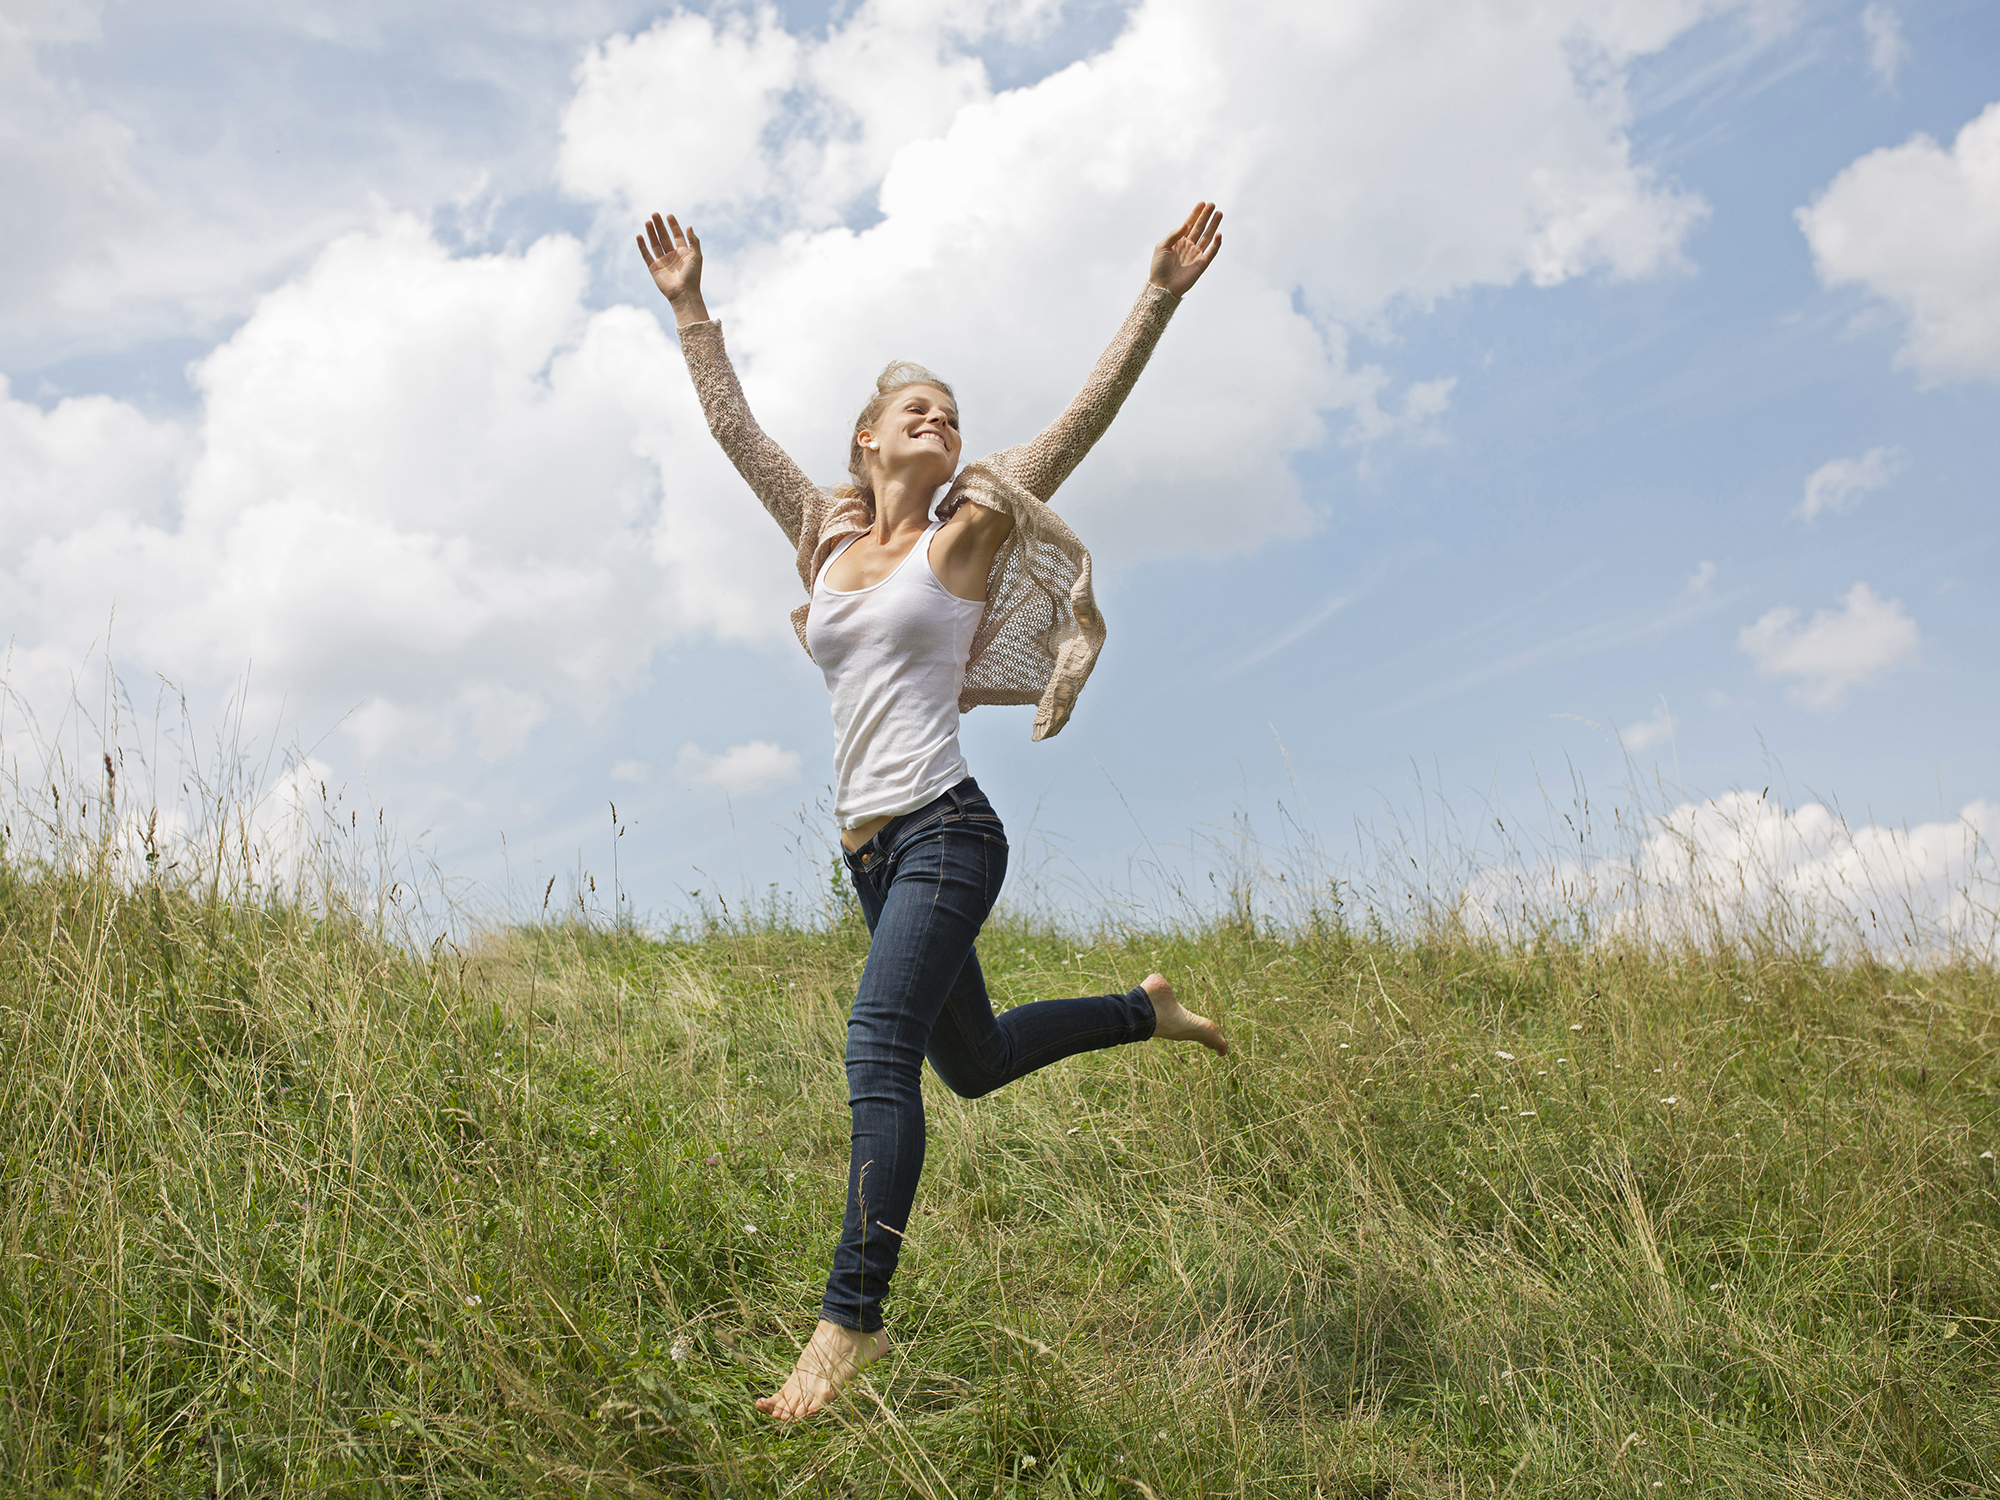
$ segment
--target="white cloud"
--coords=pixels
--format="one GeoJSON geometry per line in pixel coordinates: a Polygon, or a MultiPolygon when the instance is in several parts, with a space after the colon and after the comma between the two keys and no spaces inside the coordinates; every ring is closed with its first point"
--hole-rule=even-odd
{"type": "Polygon", "coordinates": [[[1809,708],[1839,707],[1848,690],[1916,659],[1920,638],[1919,628],[1896,599],[1885,600],[1865,583],[1857,582],[1847,591],[1838,610],[1817,610],[1809,622],[1800,625],[1798,611],[1787,607],[1773,609],[1740,631],[1737,641],[1763,675],[1798,679],[1791,695],[1809,708]]]}
{"type": "Polygon", "coordinates": [[[1861,13],[1860,24],[1869,44],[1868,65],[1885,86],[1893,86],[1900,67],[1908,58],[1910,49],[1903,34],[1900,14],[1891,6],[1872,0],[1861,13]]]}
{"type": "MultiPolygon", "coordinates": [[[[209,323],[222,311],[242,306],[246,291],[356,217],[353,192],[341,211],[282,190],[282,180],[245,193],[246,178],[216,168],[235,145],[227,140],[185,157],[160,143],[179,137],[131,108],[121,114],[97,104],[72,73],[46,68],[43,53],[52,46],[91,50],[102,39],[99,5],[49,3],[10,8],[0,27],[0,211],[0,348],[41,357],[209,323]]],[[[266,150],[242,165],[271,172],[266,150]]]]}
{"type": "Polygon", "coordinates": [[[204,406],[191,433],[147,422],[129,407],[95,398],[42,412],[17,401],[0,405],[0,475],[28,474],[25,503],[0,515],[0,573],[19,609],[17,665],[31,680],[40,664],[52,690],[117,609],[124,666],[227,681],[252,666],[252,718],[266,719],[281,698],[316,726],[340,717],[364,753],[440,759],[466,738],[486,758],[512,755],[557,706],[592,717],[643,681],[654,649],[690,631],[741,640],[787,639],[785,550],[709,440],[676,352],[652,315],[625,306],[587,313],[584,254],[575,240],[550,235],[517,254],[454,258],[414,220],[398,217],[332,243],[305,274],[264,299],[236,335],[194,367],[204,406]]]}
{"type": "Polygon", "coordinates": [[[576,96],[563,116],[558,169],[567,189],[583,197],[618,200],[635,222],[657,201],[707,205],[760,197],[768,190],[771,173],[760,140],[797,76],[800,46],[768,7],[753,15],[726,12],[715,17],[676,11],[639,36],[616,35],[590,51],[578,70],[576,96]]]}
{"type": "Polygon", "coordinates": [[[1703,560],[1689,576],[1685,586],[1688,592],[1697,594],[1704,593],[1711,587],[1717,575],[1717,566],[1712,560],[1703,560]]]}
{"type": "Polygon", "coordinates": [[[558,175],[570,192],[607,205],[620,228],[669,203],[717,217],[746,215],[753,223],[821,227],[836,223],[858,195],[877,187],[904,145],[947,132],[960,111],[993,98],[985,66],[968,48],[993,35],[1023,36],[1053,19],[1059,0],[867,0],[819,38],[795,35],[769,5],[711,16],[676,10],[640,34],[612,36],[591,49],[576,72],[576,93],[562,119],[558,175]]]}
{"type": "Polygon", "coordinates": [[[1656,744],[1670,739],[1678,726],[1663,700],[1658,708],[1647,718],[1618,732],[1618,738],[1623,748],[1630,753],[1639,754],[1656,744]]]}
{"type": "Polygon", "coordinates": [[[388,206],[420,212],[482,241],[496,201],[545,188],[553,124],[584,43],[652,8],[645,0],[595,0],[571,7],[444,0],[415,6],[368,0],[251,5],[232,0],[145,6],[106,6],[99,0],[16,0],[0,7],[0,359],[13,369],[166,336],[213,335],[243,317],[257,296],[299,269],[332,237],[367,224],[388,206]]]}
{"type": "Polygon", "coordinates": [[[1803,498],[1795,513],[1800,519],[1811,521],[1824,511],[1843,512],[1854,507],[1863,496],[1886,485],[1899,470],[1901,449],[1893,447],[1876,447],[1857,458],[1834,459],[1817,468],[1806,480],[1803,498]]]}
{"type": "Polygon", "coordinates": [[[1797,211],[1796,218],[1809,241],[1821,281],[1829,287],[1858,286],[1892,306],[1907,320],[1907,337],[1897,357],[1926,383],[2000,376],[2000,102],[1963,127],[1949,151],[1922,133],[1900,146],[1875,150],[1847,166],[1813,203],[1797,211]]]}
{"type": "Polygon", "coordinates": [[[622,759],[615,762],[610,769],[610,775],[612,780],[638,785],[648,784],[651,779],[651,766],[646,762],[629,759],[622,759]]]}
{"type": "MultiPolygon", "coordinates": [[[[1359,442],[1434,434],[1449,410],[1450,374],[1400,383],[1358,349],[1392,337],[1397,316],[1473,286],[1648,275],[1672,267],[1701,205],[1631,160],[1624,71],[1713,9],[1695,0],[1624,5],[1271,7],[1255,30],[1197,0],[1146,0],[1111,47],[1024,88],[995,92],[971,45],[1045,24],[1050,4],[868,0],[821,36],[787,30],[772,12],[670,17],[585,54],[561,128],[562,184],[598,206],[634,283],[628,233],[640,207],[723,214],[741,238],[709,276],[758,414],[815,475],[838,477],[851,413],[884,357],[917,354],[959,378],[974,453],[1027,437],[1065,403],[1142,280],[1147,248],[1201,190],[1231,209],[1229,244],[1109,439],[1064,500],[1108,567],[1153,553],[1212,550],[1215,495],[1226,492],[1238,545],[1313,524],[1290,461],[1335,429],[1359,442]],[[872,198],[880,217],[858,230],[842,217],[872,198]]],[[[52,281],[1,277],[32,300],[118,312],[147,296],[228,299],[299,246],[318,243],[309,263],[253,303],[231,337],[191,367],[200,410],[171,422],[97,396],[44,408],[0,394],[0,584],[12,604],[14,690],[66,702],[72,668],[116,611],[120,666],[220,686],[251,672],[250,715],[342,728],[365,757],[510,756],[558,713],[593,717],[641,684],[662,645],[702,635],[791,649],[783,611],[796,590],[785,549],[708,437],[657,304],[592,309],[585,247],[559,233],[496,254],[457,254],[418,217],[379,210],[359,229],[266,206],[240,221],[220,199],[186,208],[188,235],[105,240],[107,223],[157,230],[177,176],[119,166],[136,145],[38,72],[41,42],[12,32],[0,52],[47,118],[15,117],[14,141],[82,140],[97,157],[35,160],[53,194],[65,175],[118,189],[75,234],[96,247],[52,281]]],[[[394,28],[372,11],[350,25],[294,20],[327,45],[382,47],[394,28]]],[[[437,162],[419,150],[397,182],[435,181],[437,162]]],[[[247,204],[259,178],[217,172],[247,204]]]]}
{"type": "Polygon", "coordinates": [[[676,773],[688,784],[714,786],[733,796],[746,796],[797,782],[800,776],[801,756],[767,741],[755,740],[729,748],[718,755],[707,754],[691,743],[682,746],[676,761],[676,773]]]}
{"type": "Polygon", "coordinates": [[[1511,863],[1487,870],[1466,885],[1460,909],[1477,930],[1518,936],[1531,934],[1552,915],[1589,916],[1593,930],[1671,944],[1773,940],[1816,948],[1826,942],[1848,952],[1864,947],[1889,958],[2000,957],[2000,857],[2000,804],[1980,800],[1966,804],[1957,817],[1905,828],[1849,825],[1837,811],[1812,803],[1789,812],[1763,793],[1735,792],[1643,818],[1635,848],[1601,857],[1557,856],[1538,864],[1511,863]]]}
{"type": "Polygon", "coordinates": [[[1145,250],[1200,192],[1231,214],[1225,252],[1067,503],[1107,560],[1213,546],[1212,494],[1227,485],[1238,545],[1313,524],[1288,462],[1334,429],[1358,442],[1434,434],[1452,388],[1449,374],[1402,385],[1356,352],[1357,337],[1389,335],[1395,315],[1477,285],[1554,285],[1589,273],[1645,277],[1673,267],[1702,205],[1631,160],[1624,70],[1717,7],[1696,3],[1471,8],[1458,4],[1266,5],[1254,28],[1204,0],[1145,0],[1109,49],[1023,88],[995,93],[964,41],[1024,12],[965,0],[937,11],[898,0],[868,0],[821,38],[786,33],[772,12],[719,20],[678,14],[591,53],[563,121],[562,182],[599,206],[621,245],[646,210],[738,225],[751,241],[712,262],[714,297],[759,415],[815,475],[839,475],[846,422],[886,356],[917,356],[959,381],[974,453],[1027,437],[1065,402],[1143,278],[1145,250]],[[872,196],[879,220],[857,231],[840,216],[872,196]]]}
{"type": "Polygon", "coordinates": [[[129,405],[99,395],[67,399],[47,410],[12,398],[6,377],[0,374],[0,569],[32,541],[65,535],[111,516],[148,517],[162,514],[193,455],[189,434],[176,423],[148,419],[129,405]]]}

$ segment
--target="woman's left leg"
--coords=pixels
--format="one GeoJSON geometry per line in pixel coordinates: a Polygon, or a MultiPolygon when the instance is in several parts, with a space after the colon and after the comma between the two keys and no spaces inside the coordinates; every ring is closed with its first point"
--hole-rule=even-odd
{"type": "Polygon", "coordinates": [[[1143,985],[1124,993],[1030,1002],[995,1016],[975,951],[968,954],[957,980],[933,1026],[926,1054],[942,1081],[961,1097],[978,1098],[1052,1063],[1083,1052],[1148,1040],[1155,1034],[1157,1019],[1153,1001],[1143,985]]]}

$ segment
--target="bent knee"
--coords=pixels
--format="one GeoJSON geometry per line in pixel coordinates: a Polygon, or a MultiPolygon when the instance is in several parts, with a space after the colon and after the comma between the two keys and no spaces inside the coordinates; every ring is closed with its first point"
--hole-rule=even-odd
{"type": "Polygon", "coordinates": [[[984,1097],[999,1088],[1004,1080],[984,1072],[971,1072],[955,1067],[939,1070],[933,1062],[933,1070],[944,1084],[958,1097],[969,1100],[984,1097]]]}

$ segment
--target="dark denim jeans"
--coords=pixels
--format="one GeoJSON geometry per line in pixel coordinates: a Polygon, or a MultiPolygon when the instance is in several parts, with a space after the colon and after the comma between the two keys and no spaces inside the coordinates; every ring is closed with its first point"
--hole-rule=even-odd
{"type": "Polygon", "coordinates": [[[1143,987],[1124,994],[1034,1002],[994,1016],[973,944],[1004,880],[1008,849],[1001,822],[970,777],[924,807],[891,821],[861,848],[844,856],[873,938],[849,1022],[846,1061],[853,1126],[846,1216],[823,1300],[823,1318],[866,1333],[882,1327],[881,1303],[897,1263],[924,1158],[925,1136],[920,1070],[925,1057],[946,1085],[962,1097],[977,1098],[1067,1055],[1150,1038],[1156,1021],[1143,987]]]}

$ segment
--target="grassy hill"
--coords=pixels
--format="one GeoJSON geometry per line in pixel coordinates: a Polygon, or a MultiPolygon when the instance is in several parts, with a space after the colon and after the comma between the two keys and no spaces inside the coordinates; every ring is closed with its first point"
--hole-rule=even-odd
{"type": "Polygon", "coordinates": [[[567,925],[505,930],[415,953],[363,919],[18,861],[0,868],[0,1465],[11,1493],[56,1495],[1335,1496],[1973,1496],[2000,1488],[2000,979],[1985,965],[1911,971],[1781,951],[1674,951],[1260,929],[1254,922],[1089,938],[1015,920],[990,926],[981,955],[1002,1002],[1126,987],[1157,966],[1228,1026],[1232,1057],[1151,1044],[1075,1060],[975,1104],[930,1083],[930,1160],[889,1316],[897,1348],[830,1416],[781,1432],[748,1406],[780,1379],[812,1319],[840,1211],[846,1136],[842,1025],[867,940],[851,910],[817,924],[723,922],[667,942],[567,925]]]}

